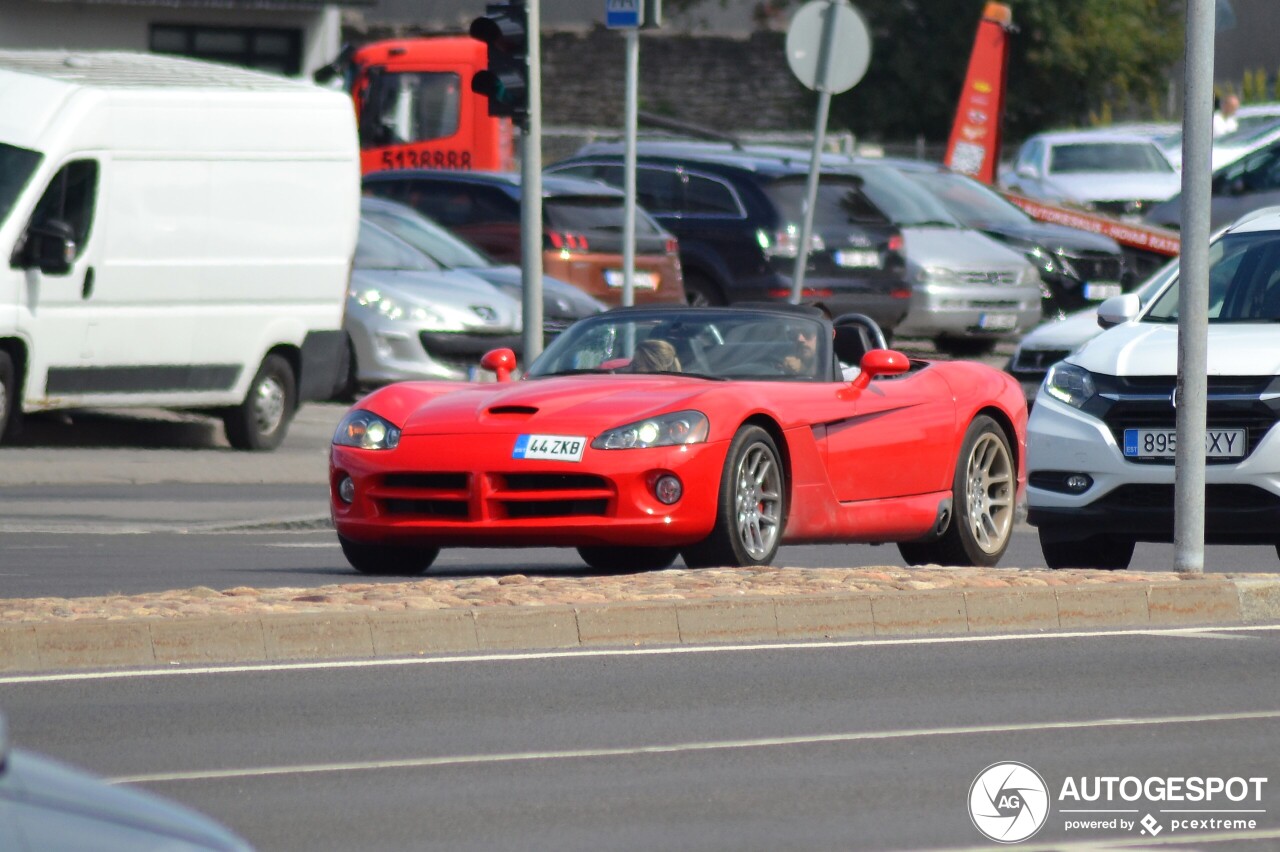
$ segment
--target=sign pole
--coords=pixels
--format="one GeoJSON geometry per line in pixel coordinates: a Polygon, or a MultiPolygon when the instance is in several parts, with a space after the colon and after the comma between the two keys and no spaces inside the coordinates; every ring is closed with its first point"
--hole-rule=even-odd
{"type": "Polygon", "coordinates": [[[521,215],[522,315],[523,319],[522,342],[526,370],[543,349],[542,252],[543,239],[542,196],[540,32],[539,0],[527,0],[528,112],[527,123],[522,133],[521,156],[521,215]]]}

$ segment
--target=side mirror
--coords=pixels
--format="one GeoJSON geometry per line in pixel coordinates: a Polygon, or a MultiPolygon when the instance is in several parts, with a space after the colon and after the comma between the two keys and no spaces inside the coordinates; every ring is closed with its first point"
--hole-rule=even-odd
{"type": "Polygon", "coordinates": [[[1039,176],[1039,170],[1032,164],[1028,163],[1024,163],[1016,166],[1015,174],[1020,177],[1031,179],[1037,179],[1039,176]]]}
{"type": "Polygon", "coordinates": [[[1136,318],[1141,309],[1141,304],[1138,296],[1134,292],[1108,298],[1099,305],[1097,319],[1098,325],[1104,329],[1110,328],[1130,321],[1136,318]]]}
{"type": "Polygon", "coordinates": [[[76,256],[77,248],[74,231],[69,224],[61,220],[52,219],[38,225],[32,225],[28,230],[21,263],[24,268],[39,268],[44,274],[57,275],[69,273],[76,256]]]}
{"type": "Polygon", "coordinates": [[[873,378],[880,376],[899,375],[910,370],[910,361],[906,355],[898,351],[886,349],[874,349],[867,352],[862,358],[860,364],[860,373],[850,382],[853,389],[860,390],[865,389],[873,378]]]}
{"type": "Polygon", "coordinates": [[[511,382],[511,373],[517,367],[517,360],[514,351],[508,348],[502,348],[487,352],[482,357],[480,363],[482,367],[495,373],[498,382],[511,382]]]}

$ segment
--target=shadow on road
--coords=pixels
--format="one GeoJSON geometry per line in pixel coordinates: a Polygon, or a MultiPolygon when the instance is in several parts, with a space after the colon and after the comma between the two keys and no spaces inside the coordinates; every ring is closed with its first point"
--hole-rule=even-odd
{"type": "Polygon", "coordinates": [[[169,413],[143,415],[104,411],[76,410],[43,414],[29,414],[24,417],[20,434],[6,442],[6,446],[31,448],[42,447],[189,449],[228,448],[220,420],[201,415],[169,413]]]}

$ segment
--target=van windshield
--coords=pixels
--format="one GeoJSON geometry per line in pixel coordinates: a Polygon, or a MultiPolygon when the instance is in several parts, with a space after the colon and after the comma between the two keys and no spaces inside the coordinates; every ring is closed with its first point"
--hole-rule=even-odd
{"type": "Polygon", "coordinates": [[[6,221],[16,200],[26,186],[43,157],[37,152],[2,143],[0,143],[0,224],[6,221]]]}

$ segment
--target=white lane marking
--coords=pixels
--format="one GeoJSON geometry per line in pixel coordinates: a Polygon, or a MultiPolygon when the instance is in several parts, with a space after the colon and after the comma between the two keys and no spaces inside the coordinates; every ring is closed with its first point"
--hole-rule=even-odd
{"type": "Polygon", "coordinates": [[[1243,641],[1258,641],[1261,637],[1254,636],[1245,636],[1225,635],[1216,628],[1209,630],[1203,630],[1178,634],[1174,634],[1180,638],[1209,639],[1219,639],[1243,641]]]}
{"type": "MultiPolygon", "coordinates": [[[[974,636],[893,638],[812,642],[781,642],[738,645],[698,645],[646,648],[575,649],[424,657],[186,667],[175,666],[168,668],[1,676],[0,685],[172,676],[412,666],[458,663],[501,662],[553,659],[674,655],[877,647],[982,643],[1029,640],[1055,640],[1077,638],[1102,638],[1130,636],[1151,637],[1201,632],[1204,628],[1143,629],[1001,634],[974,636]]],[[[1226,626],[1213,629],[1218,632],[1280,631],[1280,624],[1226,626]]]]}
{"type": "Polygon", "coordinates": [[[1149,726],[1280,719],[1280,710],[1199,715],[1050,722],[1038,721],[1008,724],[857,732],[680,743],[641,746],[425,757],[375,761],[359,761],[234,769],[139,774],[106,779],[117,784],[257,777],[286,775],[502,763],[525,761],[641,756],[645,755],[842,743],[962,735],[1053,731],[1116,727],[1149,726]]]}

